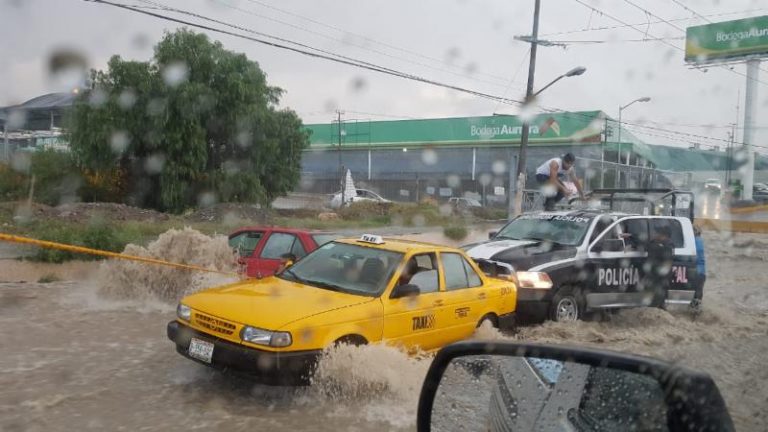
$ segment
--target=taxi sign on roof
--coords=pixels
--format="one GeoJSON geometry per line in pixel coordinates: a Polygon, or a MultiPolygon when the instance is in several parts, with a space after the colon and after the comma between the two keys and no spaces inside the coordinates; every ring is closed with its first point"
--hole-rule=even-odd
{"type": "Polygon", "coordinates": [[[377,235],[367,234],[363,234],[359,240],[357,241],[375,244],[383,244],[384,242],[383,238],[381,236],[377,235]]]}

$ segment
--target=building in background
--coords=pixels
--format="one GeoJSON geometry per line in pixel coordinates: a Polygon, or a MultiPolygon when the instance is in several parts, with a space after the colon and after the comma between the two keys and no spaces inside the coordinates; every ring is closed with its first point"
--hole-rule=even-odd
{"type": "Polygon", "coordinates": [[[63,129],[63,119],[67,111],[72,105],[77,95],[73,93],[52,93],[36,97],[21,104],[4,107],[0,108],[0,147],[0,161],[10,161],[14,153],[28,151],[34,151],[42,148],[69,149],[63,129]]]}
{"type": "MultiPolygon", "coordinates": [[[[427,196],[446,201],[451,197],[468,196],[490,204],[506,202],[510,161],[515,169],[523,121],[517,116],[493,116],[385,121],[342,121],[340,131],[338,122],[306,125],[311,134],[311,146],[304,152],[301,188],[302,192],[331,193],[339,191],[341,167],[350,170],[359,186],[377,191],[386,198],[403,201],[418,201],[427,196]]],[[[618,123],[600,111],[542,113],[531,119],[530,137],[527,160],[528,186],[532,188],[535,169],[549,158],[571,152],[577,157],[577,174],[589,190],[604,187],[693,187],[696,183],[715,176],[723,177],[728,164],[727,153],[645,144],[624,128],[618,144],[618,123]]],[[[768,161],[761,157],[758,169],[768,170],[768,161]]],[[[739,167],[733,160],[731,170],[737,171],[739,167]]]]}

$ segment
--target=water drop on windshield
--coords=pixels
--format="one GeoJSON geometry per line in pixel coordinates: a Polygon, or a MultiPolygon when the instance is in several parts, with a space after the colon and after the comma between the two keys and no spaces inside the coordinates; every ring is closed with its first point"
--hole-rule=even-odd
{"type": "Polygon", "coordinates": [[[170,87],[175,87],[187,80],[189,73],[189,68],[185,62],[178,61],[176,62],[172,62],[165,66],[162,72],[163,79],[166,85],[170,87]]]}
{"type": "Polygon", "coordinates": [[[117,154],[122,154],[127,148],[130,143],[130,137],[126,131],[119,130],[112,133],[110,140],[110,146],[113,152],[117,154]]]}

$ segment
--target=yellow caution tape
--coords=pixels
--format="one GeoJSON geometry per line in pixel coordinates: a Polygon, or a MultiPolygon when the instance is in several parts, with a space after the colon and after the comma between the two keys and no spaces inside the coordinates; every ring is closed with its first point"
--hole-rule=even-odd
{"type": "Polygon", "coordinates": [[[21,236],[0,233],[0,241],[4,241],[16,243],[27,244],[53,249],[56,249],[78,253],[95,255],[107,257],[154,264],[183,269],[220,274],[230,276],[239,276],[237,273],[227,272],[205,268],[205,267],[170,262],[162,260],[151,258],[136,256],[113,252],[66,244],[29,238],[21,236]]]}

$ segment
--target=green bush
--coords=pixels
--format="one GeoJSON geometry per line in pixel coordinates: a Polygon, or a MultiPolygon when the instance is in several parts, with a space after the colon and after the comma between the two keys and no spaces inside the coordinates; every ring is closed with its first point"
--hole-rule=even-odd
{"type": "Polygon", "coordinates": [[[69,202],[77,200],[78,190],[83,182],[81,173],[75,166],[70,153],[51,149],[45,149],[31,154],[30,174],[35,178],[34,195],[34,201],[50,205],[59,205],[62,201],[69,202]]]}
{"type": "Polygon", "coordinates": [[[455,226],[446,226],[443,230],[445,237],[456,241],[460,241],[466,238],[468,234],[467,228],[463,226],[459,226],[453,225],[455,226]]]}
{"type": "Polygon", "coordinates": [[[401,220],[403,225],[409,226],[412,225],[419,225],[432,226],[445,224],[450,220],[450,216],[442,215],[438,207],[427,203],[421,203],[417,205],[413,204],[399,204],[393,207],[391,211],[391,216],[395,219],[401,220]]]}
{"type": "Polygon", "coordinates": [[[15,201],[23,198],[29,185],[29,178],[25,175],[4,164],[0,164],[0,201],[15,201]]]}
{"type": "Polygon", "coordinates": [[[471,210],[473,216],[479,219],[488,220],[499,220],[507,218],[507,211],[503,209],[486,207],[476,207],[471,210]]]}
{"type": "Polygon", "coordinates": [[[386,203],[371,201],[361,201],[359,202],[354,202],[338,210],[337,212],[342,219],[347,220],[361,220],[375,218],[388,218],[389,216],[391,207],[396,204],[390,203],[386,203]]]}
{"type": "MultiPolygon", "coordinates": [[[[70,245],[87,247],[89,248],[114,252],[121,252],[130,240],[127,235],[116,232],[114,228],[101,224],[92,224],[83,229],[82,227],[69,225],[49,225],[38,230],[31,235],[38,239],[70,245]]],[[[32,259],[36,261],[59,263],[74,259],[89,260],[104,259],[97,255],[83,254],[57,249],[40,247],[32,259]]]]}

